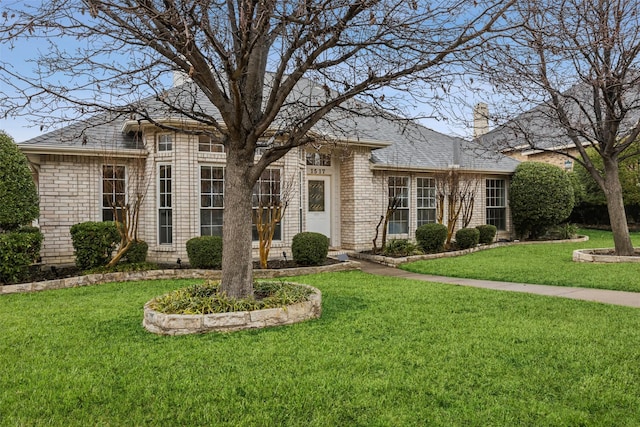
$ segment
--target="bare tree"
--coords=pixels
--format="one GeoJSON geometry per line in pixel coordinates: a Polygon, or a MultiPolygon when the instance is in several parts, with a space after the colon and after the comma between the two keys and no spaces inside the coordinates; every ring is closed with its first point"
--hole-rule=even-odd
{"type": "Polygon", "coordinates": [[[108,110],[114,114],[126,114],[174,131],[209,135],[220,139],[226,150],[224,241],[221,289],[231,296],[245,296],[253,294],[251,248],[252,187],[266,167],[290,151],[313,140],[311,130],[324,129],[327,136],[332,126],[345,125],[334,114],[353,107],[348,101],[358,98],[398,112],[400,107],[388,93],[411,93],[414,82],[426,82],[427,88],[446,86],[452,69],[445,68],[485,45],[514,1],[485,1],[445,0],[436,4],[402,0],[224,0],[49,0],[37,7],[3,11],[7,21],[3,34],[51,38],[51,49],[37,61],[38,77],[25,77],[3,63],[5,80],[24,94],[20,102],[37,102],[39,113],[58,108],[61,102],[75,106],[79,115],[108,110]],[[166,90],[166,73],[181,72],[187,83],[174,90],[166,90]],[[268,144],[259,160],[255,160],[256,147],[274,130],[281,136],[277,143],[268,144]],[[83,46],[77,51],[63,50],[57,42],[63,39],[82,40],[83,46]],[[152,106],[139,100],[143,95],[156,99],[152,106]],[[123,108],[114,107],[114,99],[125,104],[123,108]],[[28,81],[26,90],[15,82],[28,81]],[[169,122],[164,117],[181,118],[169,122]]]}
{"type": "Polygon", "coordinates": [[[523,148],[563,154],[584,166],[605,194],[614,238],[615,250],[618,255],[632,255],[634,250],[630,239],[618,171],[620,162],[639,153],[632,145],[640,133],[640,74],[639,70],[640,38],[640,3],[636,0],[599,0],[593,1],[571,0],[558,1],[544,0],[521,1],[509,15],[514,24],[523,23],[503,39],[490,42],[482,62],[478,64],[484,76],[502,95],[509,94],[516,102],[511,103],[503,101],[495,105],[521,107],[520,111],[504,111],[495,118],[506,122],[503,128],[486,136],[483,142],[519,149],[523,148]],[[591,160],[586,149],[590,145],[603,161],[602,174],[591,160]]]}
{"type": "Polygon", "coordinates": [[[119,166],[127,167],[127,185],[124,184],[124,180],[103,180],[103,185],[108,188],[103,188],[103,194],[109,198],[108,203],[111,208],[113,219],[116,223],[121,240],[116,252],[106,267],[113,267],[122,259],[133,244],[139,241],[138,231],[141,207],[149,186],[151,176],[145,168],[146,158],[142,157],[131,158],[124,162],[120,159],[111,156],[106,150],[103,159],[106,166],[112,175],[119,166]],[[120,181],[122,188],[117,188],[120,181]]]}
{"type": "Polygon", "coordinates": [[[446,220],[447,232],[446,244],[449,245],[452,239],[457,225],[462,216],[462,227],[467,227],[471,220],[473,214],[473,210],[478,184],[478,179],[476,175],[472,174],[466,174],[455,168],[438,172],[434,174],[436,183],[436,219],[438,223],[444,224],[445,210],[445,205],[447,216],[446,220]]]}
{"type": "MultiPolygon", "coordinates": [[[[276,181],[269,181],[265,184],[270,187],[265,191],[254,191],[253,199],[255,208],[253,218],[258,236],[259,246],[259,255],[260,265],[262,269],[266,269],[269,255],[273,240],[278,226],[282,220],[293,194],[295,183],[293,176],[282,184],[279,179],[276,181]]],[[[259,181],[256,186],[260,185],[259,181]]]]}

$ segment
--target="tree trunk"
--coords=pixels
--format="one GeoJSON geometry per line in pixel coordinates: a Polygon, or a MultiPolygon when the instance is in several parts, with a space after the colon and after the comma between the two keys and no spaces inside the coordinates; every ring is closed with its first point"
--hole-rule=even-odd
{"type": "Polygon", "coordinates": [[[229,150],[227,156],[227,164],[225,171],[223,238],[222,274],[220,290],[231,297],[242,298],[253,296],[252,230],[252,194],[254,183],[249,180],[248,174],[253,162],[252,155],[250,161],[242,159],[241,155],[233,153],[234,150],[229,150]]]}
{"type": "Polygon", "coordinates": [[[634,249],[630,237],[626,215],[624,204],[621,184],[619,178],[618,162],[611,159],[604,159],[604,186],[603,190],[606,198],[608,211],[610,219],[610,225],[612,230],[616,255],[621,256],[630,256],[634,254],[634,249]]]}

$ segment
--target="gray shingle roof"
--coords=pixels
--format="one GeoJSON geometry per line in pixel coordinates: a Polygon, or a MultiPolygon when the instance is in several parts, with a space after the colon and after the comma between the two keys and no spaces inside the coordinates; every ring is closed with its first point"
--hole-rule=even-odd
{"type": "MultiPolygon", "coordinates": [[[[379,167],[421,169],[430,170],[448,168],[457,163],[462,169],[502,172],[513,172],[518,162],[496,152],[489,152],[467,141],[439,133],[414,122],[391,115],[376,107],[356,100],[349,100],[342,107],[330,111],[312,130],[330,140],[353,142],[357,141],[364,142],[374,147],[385,147],[372,151],[371,162],[379,167]]],[[[26,141],[19,145],[53,146],[92,150],[108,147],[115,148],[138,148],[135,135],[122,134],[123,125],[129,117],[120,116],[109,120],[109,115],[102,114],[26,141]]],[[[305,79],[299,83],[296,101],[286,105],[274,124],[275,129],[287,127],[289,109],[297,115],[304,108],[314,109],[326,94],[326,89],[305,79]]],[[[200,108],[202,112],[219,119],[221,115],[200,91],[194,91],[188,82],[169,90],[164,94],[167,98],[184,106],[200,108]]],[[[141,104],[152,117],[181,117],[171,111],[156,97],[144,99],[141,104]]]]}
{"type": "MultiPolygon", "coordinates": [[[[561,126],[554,109],[549,102],[545,102],[521,114],[477,139],[476,143],[489,149],[535,149],[547,150],[573,147],[574,143],[568,135],[567,130],[561,126]]],[[[586,145],[595,140],[593,127],[594,115],[592,87],[583,83],[572,86],[560,96],[574,128],[584,135],[579,139],[586,145]]],[[[628,90],[624,98],[625,108],[629,109],[621,125],[620,132],[624,133],[640,119],[640,86],[634,90],[628,90]]]]}

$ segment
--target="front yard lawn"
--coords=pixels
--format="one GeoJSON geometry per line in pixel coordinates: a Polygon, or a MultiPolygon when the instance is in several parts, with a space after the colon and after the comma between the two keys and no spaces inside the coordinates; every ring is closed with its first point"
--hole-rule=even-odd
{"type": "Polygon", "coordinates": [[[319,288],[323,293],[323,315],[320,319],[286,327],[234,333],[162,338],[146,332],[141,325],[143,303],[156,296],[196,281],[192,280],[121,283],[0,297],[0,425],[110,425],[320,426],[583,425],[635,425],[640,416],[640,318],[636,309],[564,299],[453,286],[368,275],[357,271],[306,276],[293,279],[319,288]]]}
{"type": "MultiPolygon", "coordinates": [[[[580,230],[580,234],[585,234],[590,237],[589,241],[578,243],[543,243],[515,245],[481,251],[458,257],[419,261],[401,265],[400,268],[417,273],[501,281],[562,286],[571,286],[640,292],[640,263],[602,264],[572,262],[572,252],[576,249],[613,247],[613,238],[610,232],[594,230],[580,230]]],[[[635,246],[640,245],[640,233],[632,233],[632,239],[635,246]]]]}

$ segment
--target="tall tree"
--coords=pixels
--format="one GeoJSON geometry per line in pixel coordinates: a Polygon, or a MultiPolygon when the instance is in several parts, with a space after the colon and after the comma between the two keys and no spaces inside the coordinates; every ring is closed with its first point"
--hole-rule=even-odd
{"type": "Polygon", "coordinates": [[[524,108],[520,111],[503,111],[502,119],[508,119],[501,131],[489,133],[483,140],[514,148],[523,148],[564,154],[584,167],[603,191],[607,202],[616,254],[630,256],[633,252],[624,208],[622,188],[619,178],[619,164],[625,159],[638,154],[637,146],[632,145],[640,133],[640,76],[638,68],[640,49],[640,3],[636,0],[562,0],[528,0],[519,2],[509,14],[514,23],[513,30],[502,39],[490,42],[486,53],[478,64],[484,76],[502,95],[510,93],[517,102],[501,102],[502,106],[509,105],[524,108]],[[596,165],[586,150],[590,145],[602,162],[602,169],[596,165]]]}
{"type": "MultiPolygon", "coordinates": [[[[350,125],[334,114],[330,121],[327,115],[354,107],[355,97],[398,112],[393,93],[406,94],[418,80],[438,88],[449,83],[450,72],[446,68],[484,45],[513,1],[444,0],[436,2],[389,0],[49,0],[36,7],[6,10],[5,36],[46,37],[51,40],[50,50],[37,61],[39,77],[26,79],[30,84],[21,100],[38,103],[39,113],[62,102],[75,106],[81,114],[106,110],[114,114],[132,114],[166,129],[214,136],[224,144],[226,150],[224,244],[221,288],[231,296],[244,296],[252,294],[251,230],[252,188],[264,169],[292,149],[312,140],[311,132],[323,123],[323,130],[350,125]],[[166,91],[166,72],[179,72],[187,83],[177,91],[166,91]],[[76,51],[65,50],[60,40],[82,40],[82,47],[76,51]],[[152,96],[158,99],[153,110],[136,97],[152,96]],[[160,120],[162,115],[182,118],[171,123],[160,120]],[[263,144],[264,153],[255,161],[256,148],[263,144]],[[113,107],[114,99],[126,104],[124,108],[113,107]]],[[[19,89],[24,76],[4,63],[6,82],[19,89]]]]}

